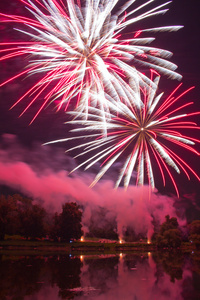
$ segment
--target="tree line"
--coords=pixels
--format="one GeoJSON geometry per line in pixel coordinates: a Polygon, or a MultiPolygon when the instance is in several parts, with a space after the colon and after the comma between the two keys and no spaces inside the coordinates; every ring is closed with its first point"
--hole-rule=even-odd
{"type": "MultiPolygon", "coordinates": [[[[6,235],[11,236],[18,235],[27,239],[35,239],[46,238],[58,241],[68,242],[73,239],[80,239],[83,234],[82,227],[82,208],[74,202],[67,202],[63,204],[61,213],[49,213],[41,204],[37,203],[31,199],[17,194],[10,196],[0,195],[0,240],[4,240],[6,235]]],[[[180,227],[178,223],[177,218],[167,215],[164,222],[158,226],[154,226],[154,232],[152,240],[158,247],[163,248],[168,247],[175,248],[179,247],[183,241],[192,243],[200,248],[200,220],[196,220],[187,225],[184,232],[180,227]]],[[[105,208],[99,208],[91,219],[88,236],[92,237],[118,239],[117,230],[117,224],[114,216],[107,221],[105,217],[106,213],[105,208]],[[102,227],[97,227],[101,223],[102,227]]],[[[124,240],[127,241],[133,240],[138,241],[146,237],[142,235],[136,235],[133,228],[127,228],[124,232],[124,240]]]]}
{"type": "Polygon", "coordinates": [[[79,206],[74,202],[67,203],[63,204],[61,213],[57,213],[57,212],[53,214],[46,211],[44,207],[38,203],[36,204],[32,199],[24,197],[18,194],[15,194],[11,196],[0,195],[0,240],[4,240],[6,235],[19,235],[27,239],[33,239],[47,237],[51,238],[54,240],[60,240],[68,242],[73,238],[75,239],[79,239],[83,233],[82,230],[81,219],[82,221],[82,212],[79,206]]]}

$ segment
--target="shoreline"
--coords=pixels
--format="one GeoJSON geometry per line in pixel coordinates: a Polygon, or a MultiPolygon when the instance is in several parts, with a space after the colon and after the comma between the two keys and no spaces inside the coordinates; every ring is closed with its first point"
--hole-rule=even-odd
{"type": "Polygon", "coordinates": [[[195,246],[188,243],[183,243],[180,248],[166,248],[158,249],[155,243],[150,244],[144,243],[139,242],[139,243],[134,242],[130,243],[121,243],[115,242],[111,243],[101,242],[83,242],[63,243],[57,242],[43,241],[8,240],[4,241],[0,241],[0,254],[11,253],[15,252],[37,254],[60,254],[71,254],[78,253],[82,254],[87,253],[94,253],[98,254],[107,253],[117,253],[143,252],[147,252],[166,251],[164,252],[173,251],[189,252],[196,251],[200,251],[195,246]]]}

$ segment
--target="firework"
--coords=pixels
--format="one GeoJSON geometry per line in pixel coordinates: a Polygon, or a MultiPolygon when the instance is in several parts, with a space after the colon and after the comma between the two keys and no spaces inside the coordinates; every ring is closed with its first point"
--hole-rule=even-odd
{"type": "MultiPolygon", "coordinates": [[[[155,162],[160,171],[165,186],[166,172],[171,179],[178,195],[178,189],[172,173],[173,168],[178,174],[182,170],[190,180],[189,171],[193,173],[199,181],[199,177],[195,172],[176,152],[173,148],[174,145],[198,155],[200,154],[192,147],[198,140],[183,134],[184,130],[189,130],[200,129],[195,122],[190,121],[190,117],[199,114],[200,112],[182,113],[183,110],[187,109],[193,103],[190,102],[179,106],[179,101],[185,93],[194,88],[192,87],[179,95],[175,96],[181,84],[164,100],[163,92],[157,95],[157,88],[159,80],[159,75],[154,80],[154,85],[147,91],[141,88],[141,96],[142,104],[139,108],[134,105],[125,105],[123,102],[114,104],[110,102],[111,119],[107,123],[107,135],[100,133],[104,128],[101,115],[98,108],[90,108],[90,120],[85,120],[82,112],[82,119],[69,121],[70,123],[82,125],[82,127],[73,129],[72,132],[83,132],[83,135],[75,136],[58,141],[69,141],[73,139],[81,138],[81,142],[86,138],[90,138],[90,141],[78,145],[68,150],[84,148],[82,152],[75,157],[82,156],[87,157],[84,162],[77,166],[73,171],[85,165],[87,169],[100,161],[102,162],[100,170],[91,186],[93,186],[117,160],[124,163],[118,179],[115,186],[118,187],[124,177],[124,186],[128,188],[133,172],[136,171],[136,184],[142,185],[147,181],[150,186],[154,189],[155,183],[153,169],[153,165],[155,162]],[[90,135],[85,131],[92,132],[90,135]]],[[[74,115],[74,112],[69,113],[74,115]]]]}
{"type": "Polygon", "coordinates": [[[1,22],[10,22],[15,24],[15,29],[24,35],[25,41],[1,43],[1,61],[15,57],[28,56],[29,62],[26,69],[4,82],[0,86],[22,76],[41,75],[40,79],[13,105],[15,105],[25,98],[30,97],[29,105],[23,110],[22,115],[36,100],[40,101],[40,107],[32,122],[44,107],[56,100],[58,111],[62,106],[67,109],[71,101],[74,108],[79,107],[79,112],[87,112],[89,106],[98,107],[103,117],[109,112],[108,101],[117,102],[123,101],[129,103],[130,98],[137,103],[138,99],[138,90],[133,89],[139,83],[142,87],[152,84],[149,78],[147,77],[135,67],[138,62],[145,67],[151,68],[172,78],[181,79],[180,75],[175,72],[176,65],[167,60],[173,54],[168,51],[148,46],[155,38],[142,36],[142,34],[163,31],[177,31],[182,26],[172,26],[144,29],[131,32],[127,35],[123,32],[128,25],[133,30],[135,23],[166,12],[166,7],[171,1],[159,5],[146,11],[146,7],[150,6],[153,0],[146,1],[139,6],[131,8],[136,0],[130,0],[124,4],[117,10],[118,0],[86,0],[83,8],[79,1],[70,0],[66,1],[58,0],[20,0],[26,7],[32,17],[0,14],[1,22]]]}

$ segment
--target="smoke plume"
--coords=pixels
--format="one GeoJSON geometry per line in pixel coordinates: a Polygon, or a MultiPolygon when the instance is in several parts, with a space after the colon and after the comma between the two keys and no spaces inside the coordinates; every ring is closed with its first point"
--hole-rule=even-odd
{"type": "MultiPolygon", "coordinates": [[[[114,189],[114,185],[112,181],[107,179],[102,180],[92,188],[88,187],[94,178],[92,173],[76,171],[69,176],[69,172],[76,165],[74,159],[65,155],[63,149],[55,147],[49,146],[34,145],[31,149],[23,147],[19,144],[15,136],[6,134],[3,137],[0,150],[0,184],[16,189],[35,200],[42,201],[46,209],[50,209],[56,211],[61,211],[62,204],[71,200],[75,201],[83,207],[83,227],[85,232],[87,232],[91,217],[97,207],[104,207],[107,211],[105,218],[115,215],[117,223],[117,228],[119,236],[123,236],[123,229],[129,226],[133,228],[136,233],[148,233],[150,236],[153,231],[152,219],[160,223],[164,221],[166,215],[176,216],[176,212],[174,206],[175,198],[161,195],[156,191],[151,192],[147,186],[140,187],[130,186],[126,191],[122,188],[114,189]]],[[[185,220],[179,220],[182,224],[185,220]]]]}

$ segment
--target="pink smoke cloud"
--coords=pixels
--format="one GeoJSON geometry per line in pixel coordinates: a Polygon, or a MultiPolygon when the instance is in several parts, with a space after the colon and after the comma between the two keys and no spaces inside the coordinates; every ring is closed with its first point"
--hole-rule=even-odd
{"type": "MultiPolygon", "coordinates": [[[[6,139],[8,143],[6,150],[0,150],[0,183],[16,189],[31,197],[35,200],[42,200],[46,208],[52,208],[56,211],[60,211],[64,202],[73,199],[84,207],[83,216],[83,222],[84,230],[87,231],[91,216],[95,207],[99,206],[104,207],[116,215],[118,234],[122,237],[123,229],[130,225],[138,233],[147,232],[151,235],[153,231],[152,221],[154,216],[159,222],[163,222],[167,213],[171,216],[176,216],[174,205],[175,198],[165,196],[155,193],[158,191],[151,192],[147,186],[140,187],[130,186],[126,191],[122,188],[114,189],[112,180],[103,180],[91,189],[89,186],[93,179],[91,173],[76,172],[69,176],[68,172],[63,169],[72,166],[74,163],[73,159],[69,157],[65,158],[67,165],[63,165],[64,158],[61,156],[60,150],[54,149],[54,152],[59,154],[53,158],[58,160],[56,170],[55,167],[55,162],[50,162],[52,157],[44,157],[50,155],[51,151],[43,147],[37,147],[31,151],[22,147],[17,143],[15,138],[9,135],[6,139]],[[60,160],[60,170],[58,166],[60,160]]],[[[178,220],[183,223],[185,220],[178,220]]]]}

